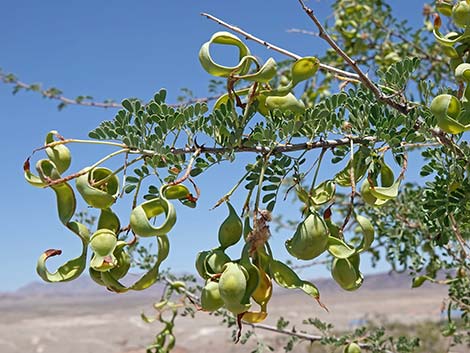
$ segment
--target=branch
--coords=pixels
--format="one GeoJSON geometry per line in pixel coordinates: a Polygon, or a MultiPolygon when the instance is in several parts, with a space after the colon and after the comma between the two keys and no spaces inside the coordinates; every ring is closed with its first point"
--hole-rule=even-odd
{"type": "MultiPolygon", "coordinates": [[[[279,145],[274,148],[259,146],[252,147],[242,146],[230,148],[222,147],[215,147],[195,146],[183,148],[175,148],[170,151],[176,155],[194,153],[198,150],[202,153],[213,153],[211,154],[225,153],[231,151],[239,153],[240,152],[251,152],[263,154],[270,153],[283,153],[314,149],[323,148],[332,148],[350,144],[351,142],[359,144],[367,144],[375,142],[377,138],[370,136],[365,137],[347,137],[335,139],[295,144],[289,144],[279,145]]],[[[134,149],[128,152],[133,154],[140,153],[151,156],[155,155],[155,151],[149,150],[140,150],[134,149]]]]}
{"type": "MultiPolygon", "coordinates": [[[[214,16],[207,13],[201,13],[201,15],[231,30],[244,36],[247,40],[251,40],[260,44],[264,46],[269,49],[276,51],[282,54],[292,58],[298,60],[303,57],[299,55],[282,48],[266,41],[255,36],[236,26],[227,23],[214,16]]],[[[320,63],[320,69],[333,73],[341,77],[352,80],[360,80],[359,75],[336,68],[325,64],[320,63]]]]}
{"type": "MultiPolygon", "coordinates": [[[[30,84],[20,81],[14,74],[5,74],[0,71],[0,81],[6,84],[10,84],[15,85],[13,92],[15,93],[21,89],[37,92],[46,98],[56,100],[61,102],[59,106],[60,109],[67,105],[74,105],[90,107],[106,108],[111,108],[118,109],[123,108],[121,104],[114,102],[100,102],[92,101],[85,97],[83,98],[70,98],[63,96],[61,91],[55,88],[44,89],[43,90],[39,84],[30,84]]],[[[191,104],[200,103],[206,103],[218,99],[221,95],[215,95],[213,96],[192,98],[182,102],[170,104],[168,105],[176,108],[191,104]]]]}
{"type": "Polygon", "coordinates": [[[306,6],[303,0],[298,0],[304,10],[317,27],[319,31],[319,37],[323,39],[335,50],[337,54],[345,60],[358,75],[358,80],[365,86],[372,91],[375,97],[380,101],[390,106],[403,114],[408,114],[411,109],[407,103],[403,104],[395,101],[390,97],[386,96],[369,78],[360,68],[357,64],[355,60],[348,56],[329,35],[326,31],[323,26],[315,15],[312,9],[306,6]]]}

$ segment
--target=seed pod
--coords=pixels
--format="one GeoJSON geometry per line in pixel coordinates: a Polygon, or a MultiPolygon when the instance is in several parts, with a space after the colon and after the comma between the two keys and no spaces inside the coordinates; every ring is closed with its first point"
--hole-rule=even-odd
{"type": "Polygon", "coordinates": [[[343,289],[348,290],[355,290],[360,287],[363,281],[363,277],[359,270],[360,257],[356,254],[347,259],[334,259],[332,267],[332,275],[334,279],[343,289]]]}
{"type": "Polygon", "coordinates": [[[98,220],[98,224],[97,228],[100,229],[108,229],[117,234],[119,232],[120,228],[120,221],[117,215],[110,209],[102,209],[98,220]]]}
{"type": "Polygon", "coordinates": [[[372,206],[376,206],[377,207],[382,205],[386,203],[388,200],[383,200],[379,199],[373,195],[372,190],[370,186],[370,184],[367,178],[363,181],[363,182],[360,189],[361,196],[364,202],[372,206]]]}
{"type": "Polygon", "coordinates": [[[320,184],[314,189],[310,198],[311,201],[312,199],[313,204],[317,206],[322,205],[329,202],[334,198],[336,189],[336,186],[333,180],[326,180],[320,184]]]}
{"type": "Polygon", "coordinates": [[[265,105],[268,111],[276,109],[280,110],[281,112],[285,112],[289,111],[293,113],[302,114],[305,110],[305,104],[300,100],[295,97],[291,92],[283,96],[269,96],[266,98],[265,105]]]}
{"type": "Polygon", "coordinates": [[[124,277],[128,272],[130,268],[131,262],[131,258],[129,254],[125,250],[127,243],[123,241],[118,241],[115,249],[113,253],[116,258],[116,262],[117,262],[116,266],[109,271],[112,277],[118,280],[124,277]]]}
{"type": "Polygon", "coordinates": [[[211,276],[222,273],[224,268],[225,264],[231,261],[230,257],[221,249],[215,249],[211,251],[211,254],[206,257],[205,264],[205,270],[207,275],[211,276]]]}
{"type": "Polygon", "coordinates": [[[170,199],[182,199],[186,198],[191,194],[188,188],[182,184],[178,184],[178,185],[167,186],[163,191],[165,198],[170,199]]]}
{"type": "Polygon", "coordinates": [[[263,269],[259,269],[260,277],[260,279],[257,287],[255,291],[253,292],[252,297],[256,303],[260,305],[261,306],[265,305],[270,299],[272,295],[272,281],[263,269]]]}
{"type": "Polygon", "coordinates": [[[235,244],[241,239],[243,226],[240,218],[232,206],[228,201],[227,204],[229,210],[229,214],[225,220],[224,220],[219,229],[218,238],[222,249],[226,249],[226,248],[235,244]]]}
{"type": "Polygon", "coordinates": [[[440,1],[441,2],[437,2],[435,6],[437,12],[438,12],[443,15],[448,17],[452,16],[452,7],[453,7],[451,3],[440,1]]]}
{"type": "Polygon", "coordinates": [[[452,9],[452,18],[455,24],[459,27],[465,28],[466,27],[470,25],[470,3],[469,5],[467,1],[459,1],[452,9]]]}
{"type": "Polygon", "coordinates": [[[130,218],[130,226],[135,233],[143,237],[158,236],[166,235],[173,227],[176,222],[176,211],[172,203],[163,197],[155,198],[148,201],[144,202],[133,209],[130,218]],[[151,224],[149,219],[164,213],[165,217],[163,223],[157,227],[151,224]]]}
{"type": "Polygon", "coordinates": [[[438,126],[444,131],[451,134],[457,134],[465,131],[470,130],[470,123],[469,114],[462,113],[460,101],[455,96],[447,94],[441,94],[434,98],[431,104],[430,109],[437,121],[438,126]]]}
{"type": "Polygon", "coordinates": [[[299,224],[292,238],[287,240],[285,244],[288,251],[291,255],[299,259],[306,260],[311,260],[323,253],[327,249],[328,243],[328,230],[325,223],[318,213],[313,212],[303,221],[299,224]]]}
{"type": "Polygon", "coordinates": [[[225,265],[224,270],[219,280],[219,291],[226,308],[234,314],[239,314],[248,310],[250,305],[241,304],[246,291],[247,283],[247,279],[245,274],[240,265],[230,262],[225,265]]]}
{"type": "Polygon", "coordinates": [[[217,282],[209,280],[206,284],[202,290],[201,295],[201,305],[203,310],[208,311],[213,311],[217,310],[223,306],[224,302],[220,295],[219,289],[219,285],[217,282]]]}
{"type": "MultiPolygon", "coordinates": [[[[69,149],[64,145],[58,145],[46,148],[45,151],[49,158],[55,165],[59,173],[61,174],[68,169],[71,163],[71,154],[69,149]]],[[[54,135],[58,135],[57,131],[50,131],[47,135],[45,140],[45,144],[49,144],[54,142],[54,135]]]]}
{"type": "Polygon", "coordinates": [[[76,179],[76,188],[87,204],[93,207],[101,209],[108,209],[115,201],[119,192],[119,179],[110,169],[98,167],[93,169],[76,179]]]}
{"type": "Polygon", "coordinates": [[[212,253],[209,251],[202,251],[197,254],[195,264],[196,269],[198,273],[203,279],[207,279],[211,276],[207,274],[205,263],[206,263],[206,258],[212,253]]]}
{"type": "Polygon", "coordinates": [[[343,353],[361,353],[361,349],[359,345],[356,343],[353,342],[344,347],[343,353]]]}
{"type": "Polygon", "coordinates": [[[90,245],[94,253],[94,254],[90,263],[90,266],[97,271],[103,272],[108,270],[116,266],[117,262],[116,258],[113,253],[117,244],[117,238],[114,232],[107,229],[99,229],[92,235],[90,241],[90,245]]]}

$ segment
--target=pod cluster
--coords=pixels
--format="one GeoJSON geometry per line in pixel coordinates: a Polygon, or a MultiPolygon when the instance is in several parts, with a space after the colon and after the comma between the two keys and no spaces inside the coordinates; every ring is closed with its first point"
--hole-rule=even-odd
{"type": "Polygon", "coordinates": [[[435,118],[439,127],[444,131],[451,134],[457,134],[470,130],[470,90],[469,86],[470,78],[470,58],[469,54],[470,46],[470,2],[466,1],[458,1],[454,3],[450,1],[441,1],[436,4],[436,10],[442,15],[448,17],[459,30],[450,32],[444,35],[440,32],[441,22],[439,15],[437,15],[434,25],[433,35],[442,48],[443,53],[449,58],[451,68],[454,70],[456,82],[465,86],[462,97],[457,97],[451,94],[441,94],[434,98],[431,104],[430,109],[435,118]]]}
{"type": "Polygon", "coordinates": [[[215,104],[214,109],[230,101],[233,103],[234,99],[234,95],[239,96],[248,96],[254,98],[253,102],[256,106],[258,112],[265,116],[272,110],[277,109],[283,112],[289,111],[295,114],[302,114],[305,110],[305,106],[303,102],[295,97],[292,92],[297,84],[312,77],[317,72],[320,63],[318,59],[314,57],[304,57],[294,62],[291,67],[288,75],[285,79],[283,84],[276,88],[271,88],[269,82],[277,75],[278,69],[276,61],[270,57],[265,63],[261,64],[257,58],[251,54],[249,48],[236,36],[228,32],[217,32],[212,36],[210,40],[202,45],[199,54],[199,59],[202,66],[208,73],[214,76],[227,78],[229,83],[241,80],[247,81],[254,84],[249,88],[230,92],[220,97],[215,104]],[[224,66],[217,63],[213,60],[210,51],[210,47],[214,44],[233,46],[237,48],[239,52],[238,58],[239,62],[234,66],[224,66]]]}
{"type": "Polygon", "coordinates": [[[293,236],[286,241],[285,245],[288,252],[294,257],[300,260],[312,260],[327,252],[334,257],[331,270],[332,277],[344,290],[354,290],[359,288],[364,280],[360,268],[360,254],[368,250],[374,241],[374,228],[369,219],[352,211],[352,218],[357,226],[354,232],[360,237],[355,237],[353,242],[346,241],[341,227],[333,222],[331,209],[336,191],[336,186],[351,187],[351,171],[354,170],[354,183],[362,182],[360,189],[360,194],[364,203],[374,207],[378,207],[397,197],[402,175],[395,179],[394,173],[384,160],[383,156],[378,156],[366,147],[362,147],[355,152],[353,160],[348,162],[344,169],[337,173],[333,179],[324,181],[309,191],[298,185],[296,189],[298,198],[304,205],[304,218],[297,226],[293,236]],[[320,212],[321,208],[326,209],[322,216],[320,212]]]}
{"type": "Polygon", "coordinates": [[[254,248],[250,242],[250,235],[254,231],[250,225],[249,218],[246,218],[244,224],[230,203],[227,202],[228,210],[228,215],[221,225],[218,234],[219,246],[210,250],[200,252],[196,259],[196,268],[200,276],[206,281],[201,294],[201,306],[203,310],[211,312],[223,307],[245,321],[254,323],[263,321],[268,316],[267,307],[272,294],[273,281],[285,288],[300,289],[319,301],[319,294],[317,289],[312,283],[302,280],[289,266],[273,258],[267,242],[254,248]],[[238,243],[243,239],[245,243],[239,259],[231,259],[226,252],[227,248],[238,243]],[[257,310],[251,309],[254,304],[258,306],[257,310]]]}
{"type": "Polygon", "coordinates": [[[55,130],[46,135],[45,150],[48,158],[39,160],[36,165],[37,176],[30,171],[29,160],[25,164],[25,178],[31,185],[42,188],[49,187],[56,193],[58,216],[63,225],[79,237],[82,243],[82,253],[76,258],[69,260],[52,273],[46,268],[46,261],[49,257],[62,254],[60,250],[52,249],[45,251],[38,260],[37,271],[41,278],[48,282],[60,282],[74,280],[86,269],[88,248],[92,251],[89,267],[90,275],[94,281],[116,292],[125,292],[129,290],[142,290],[152,285],[157,280],[160,263],[169,255],[169,241],[167,236],[176,222],[176,211],[170,199],[184,200],[190,196],[189,190],[183,185],[166,185],[161,188],[159,196],[144,202],[133,209],[130,215],[130,228],[137,237],[154,237],[158,246],[157,259],[153,267],[131,286],[125,286],[119,281],[129,272],[131,261],[129,250],[130,243],[119,239],[121,224],[119,217],[111,210],[120,192],[119,180],[116,174],[109,169],[101,167],[87,168],[78,173],[75,179],[75,189],[88,206],[100,211],[96,229],[93,233],[82,223],[72,220],[76,211],[76,193],[70,182],[61,176],[71,165],[71,152],[61,141],[55,142],[54,137],[59,136],[55,130]],[[150,220],[161,217],[161,222],[158,226],[150,220]]]}

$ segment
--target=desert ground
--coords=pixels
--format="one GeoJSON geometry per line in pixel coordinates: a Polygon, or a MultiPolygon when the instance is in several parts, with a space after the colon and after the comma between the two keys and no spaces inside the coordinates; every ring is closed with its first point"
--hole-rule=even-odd
{"type": "MultiPolygon", "coordinates": [[[[70,287],[54,289],[41,284],[27,287],[13,293],[5,293],[0,296],[0,353],[142,353],[159,329],[159,323],[146,324],[140,317],[141,311],[151,316],[153,312],[152,303],[158,299],[158,288],[150,293],[124,294],[118,295],[94,290],[88,291],[87,286],[76,291],[70,291],[70,287]]],[[[277,291],[270,303],[267,324],[275,324],[277,318],[281,316],[295,324],[298,331],[304,329],[313,334],[319,333],[311,326],[307,327],[301,324],[303,319],[316,317],[334,324],[339,331],[354,328],[368,320],[379,322],[397,322],[409,324],[426,321],[438,322],[441,317],[441,304],[447,293],[439,287],[427,286],[416,289],[409,289],[409,282],[400,278],[378,275],[370,277],[362,289],[352,293],[343,291],[327,280],[321,280],[322,300],[329,310],[325,311],[313,300],[300,292],[277,291]]],[[[256,340],[244,345],[232,343],[232,330],[220,324],[220,318],[199,311],[194,319],[187,317],[178,317],[176,333],[177,346],[176,353],[195,352],[251,352],[256,340]]],[[[256,335],[266,340],[275,347],[282,347],[283,339],[276,334],[256,328],[256,335]]],[[[307,352],[307,343],[296,348],[298,352],[307,352]]]]}

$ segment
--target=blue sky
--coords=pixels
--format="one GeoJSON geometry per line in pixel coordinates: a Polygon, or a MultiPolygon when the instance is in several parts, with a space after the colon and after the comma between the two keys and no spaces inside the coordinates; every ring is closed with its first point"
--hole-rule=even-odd
{"type": "MultiPolygon", "coordinates": [[[[174,101],[181,87],[188,87],[198,96],[206,96],[209,77],[198,64],[197,55],[200,46],[215,32],[223,29],[216,24],[200,16],[199,12],[208,12],[301,55],[314,55],[326,49],[319,39],[285,32],[291,27],[312,29],[311,24],[295,0],[179,1],[142,0],[136,1],[98,1],[86,0],[78,2],[19,0],[3,0],[1,4],[0,39],[1,46],[0,67],[6,72],[14,72],[25,82],[41,82],[46,87],[54,86],[62,89],[66,96],[91,95],[97,100],[111,98],[119,101],[127,97],[149,98],[162,87],[167,87],[169,100],[174,101]]],[[[3,245],[2,259],[3,265],[0,271],[0,291],[11,290],[38,278],[35,272],[35,262],[43,250],[50,248],[62,248],[64,252],[62,256],[51,261],[51,267],[79,253],[80,245],[76,238],[61,225],[56,215],[54,196],[51,191],[32,188],[23,179],[22,164],[33,148],[42,144],[45,134],[55,128],[65,137],[86,138],[88,131],[97,126],[101,120],[113,118],[114,110],[70,106],[59,113],[55,103],[32,93],[11,94],[11,87],[0,84],[0,104],[4,132],[0,142],[2,161],[3,189],[0,201],[3,245]]],[[[215,175],[200,178],[203,195],[196,210],[179,210],[180,219],[171,237],[173,250],[166,264],[178,270],[191,270],[196,252],[215,246],[218,226],[225,216],[225,207],[208,213],[213,203],[228,190],[242,173],[237,167],[224,165],[214,170],[215,175]]],[[[73,169],[78,170],[105,154],[107,150],[94,147],[73,146],[73,169]]],[[[421,20],[422,1],[395,2],[397,14],[403,18],[421,20]]],[[[329,1],[310,1],[321,19],[330,14],[329,1]]],[[[280,259],[288,258],[281,246],[290,234],[284,232],[273,236],[280,259]]],[[[263,58],[281,56],[253,43],[248,43],[253,52],[263,58]]],[[[328,276],[327,269],[316,267],[304,276],[328,276]]],[[[283,212],[293,206],[288,205],[279,208],[283,212]]],[[[232,199],[241,204],[243,196],[232,199]]],[[[370,270],[367,263],[364,267],[365,273],[370,270]]]]}

